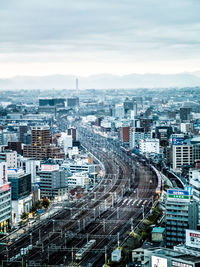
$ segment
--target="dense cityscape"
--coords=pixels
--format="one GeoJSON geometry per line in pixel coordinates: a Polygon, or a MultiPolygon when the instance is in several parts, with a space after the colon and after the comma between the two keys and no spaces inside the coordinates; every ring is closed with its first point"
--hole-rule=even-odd
{"type": "Polygon", "coordinates": [[[200,140],[200,110],[199,97],[200,87],[191,88],[120,90],[78,90],[78,79],[75,79],[76,90],[59,90],[47,91],[43,90],[1,91],[0,98],[1,103],[0,114],[1,135],[0,168],[0,255],[2,266],[165,266],[199,266],[200,262],[200,140]]]}

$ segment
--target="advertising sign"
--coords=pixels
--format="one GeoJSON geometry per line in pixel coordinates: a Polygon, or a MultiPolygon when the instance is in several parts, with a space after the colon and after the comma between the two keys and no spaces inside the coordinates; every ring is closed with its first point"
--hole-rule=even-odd
{"type": "Polygon", "coordinates": [[[200,248],[200,231],[198,231],[190,230],[186,229],[186,246],[196,248],[200,248]]]}
{"type": "Polygon", "coordinates": [[[167,267],[167,259],[155,256],[152,256],[151,260],[152,264],[152,267],[167,267]]]}
{"type": "Polygon", "coordinates": [[[41,167],[41,171],[52,171],[59,170],[59,165],[55,164],[57,165],[42,164],[41,167]]]}
{"type": "Polygon", "coordinates": [[[180,200],[184,201],[188,201],[190,200],[190,196],[188,191],[186,190],[169,189],[168,189],[168,199],[171,200],[182,201],[180,200]]]}
{"type": "Polygon", "coordinates": [[[0,186],[0,192],[4,192],[10,190],[11,186],[10,183],[8,183],[2,186],[0,186]]]}
{"type": "Polygon", "coordinates": [[[183,145],[184,141],[184,138],[180,137],[173,137],[172,140],[172,145],[183,145]]]}
{"type": "Polygon", "coordinates": [[[172,266],[179,267],[193,267],[193,265],[180,262],[174,261],[172,261],[172,266]]]}
{"type": "Polygon", "coordinates": [[[189,186],[185,186],[184,189],[184,190],[188,191],[190,196],[194,195],[193,194],[193,188],[189,186]]]}

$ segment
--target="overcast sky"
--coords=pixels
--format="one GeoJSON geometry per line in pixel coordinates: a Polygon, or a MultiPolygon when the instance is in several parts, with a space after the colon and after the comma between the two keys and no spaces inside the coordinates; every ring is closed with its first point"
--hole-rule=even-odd
{"type": "Polygon", "coordinates": [[[102,73],[122,74],[137,73],[171,73],[188,72],[200,70],[200,0],[0,0],[0,77],[9,77],[17,75],[38,75],[61,74],[88,75],[102,73]]]}

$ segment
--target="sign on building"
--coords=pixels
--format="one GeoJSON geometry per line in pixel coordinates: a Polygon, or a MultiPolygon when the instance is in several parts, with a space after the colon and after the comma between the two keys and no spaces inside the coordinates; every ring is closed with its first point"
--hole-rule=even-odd
{"type": "Polygon", "coordinates": [[[155,256],[152,256],[151,260],[152,264],[151,266],[154,267],[167,267],[167,260],[168,259],[155,256]]]}
{"type": "Polygon", "coordinates": [[[200,248],[200,231],[190,230],[186,229],[186,246],[187,246],[195,248],[200,248]]]}
{"type": "Polygon", "coordinates": [[[190,199],[190,195],[188,191],[186,190],[169,189],[168,189],[168,200],[183,201],[189,201],[190,199]]]}

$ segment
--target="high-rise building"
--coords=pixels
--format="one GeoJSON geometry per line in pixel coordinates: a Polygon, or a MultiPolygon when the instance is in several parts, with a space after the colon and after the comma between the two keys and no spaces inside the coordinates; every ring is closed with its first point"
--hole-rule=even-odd
{"type": "Polygon", "coordinates": [[[173,145],[172,148],[172,167],[175,172],[180,172],[182,167],[182,166],[187,165],[191,165],[194,163],[193,146],[191,145],[186,145],[182,144],[184,145],[173,145]]]}
{"type": "Polygon", "coordinates": [[[27,133],[28,129],[28,126],[26,125],[20,125],[19,128],[19,141],[23,143],[24,141],[24,134],[27,133]]]}
{"type": "Polygon", "coordinates": [[[11,185],[8,181],[7,174],[7,163],[5,162],[1,162],[0,165],[0,232],[6,232],[11,225],[12,221],[12,217],[11,198],[11,185]]]}
{"type": "Polygon", "coordinates": [[[12,195],[12,220],[14,224],[18,223],[23,212],[27,212],[26,213],[30,212],[30,210],[32,206],[31,183],[31,174],[28,174],[24,173],[23,169],[8,169],[8,180],[11,184],[12,190],[11,189],[12,195]]]}
{"type": "Polygon", "coordinates": [[[72,128],[68,128],[67,130],[67,134],[72,136],[72,141],[77,141],[77,129],[73,127],[72,128]]]}
{"type": "Polygon", "coordinates": [[[184,107],[180,108],[180,117],[181,121],[188,121],[190,118],[191,108],[187,107],[184,107]]]}
{"type": "Polygon", "coordinates": [[[120,130],[120,140],[124,143],[129,143],[130,139],[130,126],[123,126],[125,127],[121,127],[120,130]]]}
{"type": "Polygon", "coordinates": [[[8,181],[11,182],[12,192],[12,200],[17,200],[24,197],[29,195],[31,192],[31,174],[28,174],[24,173],[23,169],[8,169],[8,181]]]}
{"type": "Polygon", "coordinates": [[[30,157],[39,160],[51,158],[65,158],[65,154],[61,151],[61,149],[57,147],[53,144],[51,144],[51,137],[50,130],[49,126],[41,126],[37,127],[32,127],[32,136],[31,145],[24,146],[23,156],[26,157],[30,157]]]}
{"type": "Polygon", "coordinates": [[[32,127],[32,146],[37,147],[41,147],[47,145],[49,145],[51,141],[51,137],[50,130],[49,126],[38,126],[36,127],[32,127]]]}
{"type": "Polygon", "coordinates": [[[193,229],[193,230],[197,229],[198,217],[198,204],[197,202],[190,199],[190,197],[189,192],[185,190],[169,189],[168,191],[168,195],[166,205],[165,217],[166,227],[166,243],[167,247],[172,247],[178,244],[186,242],[185,241],[185,230],[188,229],[193,229]]]}
{"type": "Polygon", "coordinates": [[[42,165],[41,166],[41,171],[38,172],[40,179],[40,189],[41,197],[47,197],[51,199],[55,198],[54,197],[66,195],[68,191],[67,190],[67,183],[66,170],[62,169],[59,169],[59,165],[44,164],[42,165]]]}

